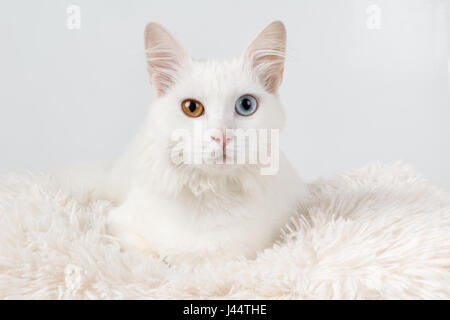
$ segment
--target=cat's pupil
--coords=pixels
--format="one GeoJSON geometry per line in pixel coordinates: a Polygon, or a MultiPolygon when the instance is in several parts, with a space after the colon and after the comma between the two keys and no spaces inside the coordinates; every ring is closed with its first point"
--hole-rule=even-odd
{"type": "Polygon", "coordinates": [[[197,105],[195,101],[191,101],[190,100],[189,105],[188,107],[191,112],[194,112],[196,110],[197,106],[197,105]]]}
{"type": "Polygon", "coordinates": [[[250,99],[246,98],[242,100],[241,104],[243,108],[247,111],[251,109],[252,105],[252,101],[251,103],[250,99]]]}

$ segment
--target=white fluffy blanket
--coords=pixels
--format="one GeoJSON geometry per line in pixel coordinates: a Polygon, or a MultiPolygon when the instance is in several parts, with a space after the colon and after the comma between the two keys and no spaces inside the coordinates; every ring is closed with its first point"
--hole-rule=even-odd
{"type": "Polygon", "coordinates": [[[371,164],[357,170],[311,184],[312,197],[285,231],[284,241],[259,254],[256,260],[240,260],[217,266],[206,266],[191,270],[169,266],[152,258],[121,252],[117,241],[105,233],[105,217],[111,206],[109,202],[92,199],[89,192],[70,192],[60,186],[54,177],[45,174],[9,175],[0,176],[0,298],[62,299],[203,298],[228,298],[361,299],[450,298],[450,196],[430,185],[407,166],[371,164]]]}

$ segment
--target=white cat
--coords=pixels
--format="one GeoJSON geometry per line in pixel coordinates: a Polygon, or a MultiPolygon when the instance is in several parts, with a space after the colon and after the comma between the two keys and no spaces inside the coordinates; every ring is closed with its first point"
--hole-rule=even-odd
{"type": "MultiPolygon", "coordinates": [[[[277,21],[270,24],[255,38],[241,58],[230,61],[193,61],[168,32],[156,23],[149,23],[145,30],[148,70],[157,98],[151,107],[145,124],[128,151],[115,165],[108,183],[108,196],[119,205],[109,214],[108,229],[114,235],[120,238],[125,249],[155,254],[170,263],[195,264],[210,261],[222,261],[240,256],[254,257],[258,251],[270,246],[276,241],[283,226],[296,211],[299,203],[305,198],[308,191],[282,153],[279,157],[279,169],[275,174],[261,175],[262,164],[228,164],[229,159],[236,160],[237,148],[236,137],[225,129],[282,129],[284,122],[284,113],[277,92],[283,74],[286,38],[286,32],[283,24],[277,21]],[[192,133],[196,126],[210,132],[206,137],[205,146],[216,152],[209,153],[206,163],[174,162],[172,153],[176,143],[173,138],[173,133],[179,131],[192,133]],[[226,164],[217,164],[218,160],[225,160],[226,164]]],[[[181,154],[197,153],[186,149],[181,154]]]]}

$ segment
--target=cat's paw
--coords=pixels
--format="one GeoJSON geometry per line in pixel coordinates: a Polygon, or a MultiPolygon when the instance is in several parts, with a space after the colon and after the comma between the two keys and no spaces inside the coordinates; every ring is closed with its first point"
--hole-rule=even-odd
{"type": "Polygon", "coordinates": [[[111,210],[107,222],[107,232],[113,236],[119,239],[121,247],[124,251],[153,256],[154,258],[158,258],[158,254],[153,250],[151,246],[146,240],[146,239],[133,229],[132,225],[127,221],[127,216],[120,207],[115,209],[111,210]]]}

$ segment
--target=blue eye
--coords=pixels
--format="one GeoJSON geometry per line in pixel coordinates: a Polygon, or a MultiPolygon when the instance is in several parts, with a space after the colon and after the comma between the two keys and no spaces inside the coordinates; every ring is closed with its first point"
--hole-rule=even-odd
{"type": "Polygon", "coordinates": [[[244,95],[239,98],[236,103],[235,108],[236,112],[240,115],[245,116],[249,116],[253,114],[257,110],[258,104],[257,106],[257,101],[253,96],[249,95],[244,95]]]}

